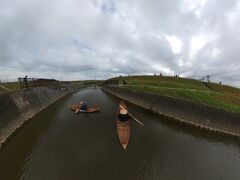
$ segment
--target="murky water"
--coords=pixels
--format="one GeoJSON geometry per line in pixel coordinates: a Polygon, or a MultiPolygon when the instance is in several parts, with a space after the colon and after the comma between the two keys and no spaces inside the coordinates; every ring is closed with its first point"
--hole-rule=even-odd
{"type": "Polygon", "coordinates": [[[0,153],[0,180],[21,179],[43,180],[80,179],[84,180],[99,179],[107,180],[140,179],[148,180],[169,179],[240,179],[240,153],[239,140],[210,134],[165,120],[158,116],[128,103],[126,103],[131,113],[143,122],[146,126],[142,127],[134,121],[131,122],[131,131],[130,142],[126,152],[123,150],[118,140],[115,123],[116,111],[120,100],[101,91],[101,89],[86,89],[60,100],[51,106],[32,119],[11,141],[0,153]],[[76,115],[68,109],[69,104],[77,103],[82,99],[86,101],[89,105],[98,106],[102,108],[100,113],[90,114],[80,114],[76,115]]]}

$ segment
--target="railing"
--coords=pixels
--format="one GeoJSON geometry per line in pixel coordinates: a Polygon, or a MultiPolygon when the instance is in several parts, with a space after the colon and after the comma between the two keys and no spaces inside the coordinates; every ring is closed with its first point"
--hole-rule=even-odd
{"type": "Polygon", "coordinates": [[[21,89],[22,88],[34,87],[45,86],[55,86],[59,84],[59,81],[58,81],[54,79],[50,79],[36,78],[20,78],[19,76],[18,81],[21,89]]]}
{"type": "Polygon", "coordinates": [[[110,79],[105,81],[104,80],[103,85],[110,85],[108,84],[114,85],[118,85],[119,84],[119,80],[117,79],[110,79]]]}

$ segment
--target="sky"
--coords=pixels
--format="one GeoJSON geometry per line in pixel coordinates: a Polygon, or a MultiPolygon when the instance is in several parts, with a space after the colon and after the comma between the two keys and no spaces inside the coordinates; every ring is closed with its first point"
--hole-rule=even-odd
{"type": "Polygon", "coordinates": [[[0,81],[12,81],[25,76],[37,78],[51,78],[63,80],[105,79],[113,76],[126,75],[157,74],[161,73],[170,76],[177,74],[183,77],[199,79],[204,76],[209,75],[211,81],[240,87],[240,65],[239,61],[240,51],[240,1],[234,0],[126,0],[0,0],[0,81]]]}

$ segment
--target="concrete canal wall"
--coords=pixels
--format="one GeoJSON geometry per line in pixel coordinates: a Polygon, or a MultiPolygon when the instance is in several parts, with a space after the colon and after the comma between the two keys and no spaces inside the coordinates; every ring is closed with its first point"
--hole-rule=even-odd
{"type": "Polygon", "coordinates": [[[104,86],[103,90],[113,95],[128,101],[134,104],[142,107],[146,109],[150,110],[155,113],[169,117],[168,119],[179,121],[184,123],[206,129],[212,131],[214,131],[234,136],[240,137],[240,113],[235,113],[231,112],[218,108],[206,105],[196,103],[186,100],[172,97],[157,95],[157,94],[141,92],[131,90],[124,88],[113,86],[104,86]]]}
{"type": "Polygon", "coordinates": [[[37,87],[39,88],[34,88],[2,94],[0,94],[0,150],[2,146],[7,141],[20,127],[37,113],[44,109],[52,103],[71,92],[72,91],[64,91],[59,88],[37,87]]]}

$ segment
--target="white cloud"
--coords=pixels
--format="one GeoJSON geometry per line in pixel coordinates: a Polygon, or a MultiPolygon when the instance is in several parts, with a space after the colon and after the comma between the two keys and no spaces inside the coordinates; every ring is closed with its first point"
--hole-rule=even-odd
{"type": "Polygon", "coordinates": [[[177,37],[173,36],[166,36],[166,37],[170,44],[172,49],[173,53],[180,53],[182,48],[182,43],[181,42],[177,37]]]}
{"type": "Polygon", "coordinates": [[[199,36],[192,37],[191,40],[190,56],[190,58],[194,58],[194,57],[198,52],[201,48],[203,48],[205,44],[206,44],[208,39],[207,40],[207,36],[203,35],[199,35],[199,36]]]}
{"type": "Polygon", "coordinates": [[[34,0],[12,0],[1,2],[0,11],[0,79],[4,80],[8,77],[13,79],[26,74],[37,77],[57,77],[62,76],[66,79],[86,79],[91,78],[95,75],[103,78],[123,74],[150,74],[163,72],[170,74],[175,73],[197,78],[205,74],[209,74],[228,83],[239,85],[240,81],[234,77],[240,77],[239,53],[240,49],[240,2],[236,0],[182,0],[178,1],[172,0],[151,1],[103,0],[34,0]]]}
{"type": "Polygon", "coordinates": [[[170,69],[165,67],[158,64],[156,64],[151,67],[154,69],[158,74],[158,72],[162,72],[166,75],[174,75],[174,71],[173,71],[170,69]]]}
{"type": "Polygon", "coordinates": [[[214,48],[211,53],[211,57],[214,58],[216,58],[220,56],[221,55],[221,51],[217,48],[214,48]]]}

